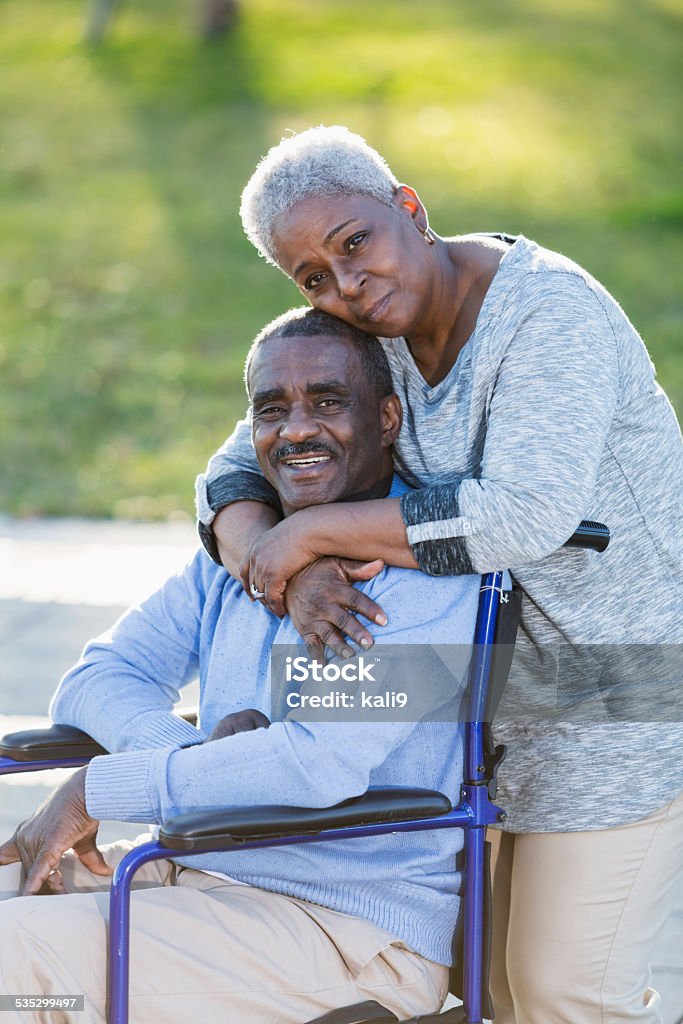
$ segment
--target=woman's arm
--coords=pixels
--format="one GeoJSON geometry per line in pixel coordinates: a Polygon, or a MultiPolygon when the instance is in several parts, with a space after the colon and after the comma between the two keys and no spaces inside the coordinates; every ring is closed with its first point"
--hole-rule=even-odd
{"type": "Polygon", "coordinates": [[[220,561],[234,579],[240,579],[239,569],[245,555],[259,539],[280,521],[280,517],[273,508],[259,501],[241,500],[235,501],[221,509],[216,515],[212,525],[214,539],[220,561]]]}
{"type": "Polygon", "coordinates": [[[277,615],[286,613],[285,590],[290,579],[318,559],[334,555],[341,558],[353,558],[367,563],[377,558],[391,565],[407,568],[419,568],[408,542],[399,499],[389,499],[322,505],[302,509],[253,540],[240,567],[240,576],[246,589],[252,585],[265,594],[268,605],[277,615]]]}
{"type": "Polygon", "coordinates": [[[250,416],[248,412],[224,443],[210,459],[205,473],[197,476],[195,488],[199,535],[205,548],[214,561],[224,565],[234,578],[248,543],[281,519],[281,508],[277,494],[263,476],[252,445],[250,416]]]}

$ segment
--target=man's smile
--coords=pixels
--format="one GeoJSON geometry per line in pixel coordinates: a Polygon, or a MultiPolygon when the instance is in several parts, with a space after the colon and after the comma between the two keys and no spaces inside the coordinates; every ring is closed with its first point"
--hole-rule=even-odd
{"type": "Polygon", "coordinates": [[[295,476],[311,475],[332,463],[338,461],[338,455],[330,449],[319,444],[304,443],[299,445],[289,445],[276,451],[270,460],[277,469],[287,468],[295,476]]]}
{"type": "Polygon", "coordinates": [[[332,462],[332,457],[328,455],[320,455],[316,456],[302,456],[298,459],[283,459],[281,465],[285,465],[289,469],[312,469],[320,465],[332,462]]]}
{"type": "Polygon", "coordinates": [[[298,457],[299,458],[291,457],[281,460],[285,465],[290,467],[297,466],[309,466],[323,462],[328,462],[332,457],[325,455],[320,456],[298,457]]]}

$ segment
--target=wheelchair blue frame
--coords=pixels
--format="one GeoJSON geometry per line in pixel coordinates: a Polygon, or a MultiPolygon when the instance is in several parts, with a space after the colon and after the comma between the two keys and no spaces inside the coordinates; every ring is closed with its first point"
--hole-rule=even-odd
{"type": "MultiPolygon", "coordinates": [[[[492,801],[489,789],[491,778],[491,762],[485,738],[487,703],[500,605],[509,599],[503,588],[503,572],[493,572],[483,575],[469,678],[469,702],[464,745],[464,779],[459,806],[434,817],[324,828],[311,834],[283,835],[226,844],[225,836],[214,844],[202,843],[204,852],[252,849],[364,837],[385,833],[463,828],[465,833],[464,949],[463,998],[466,1024],[482,1024],[484,1010],[486,925],[485,920],[485,832],[488,825],[505,820],[506,813],[492,801]]],[[[108,982],[108,1024],[128,1024],[130,896],[132,881],[138,869],[149,861],[198,855],[165,843],[162,839],[135,847],[119,864],[113,875],[110,899],[108,982]]],[[[62,767],[78,767],[88,763],[90,756],[69,756],[33,761],[19,761],[11,757],[0,756],[0,775],[62,767]]],[[[601,524],[584,521],[567,544],[603,551],[609,543],[609,530],[601,524]]]]}

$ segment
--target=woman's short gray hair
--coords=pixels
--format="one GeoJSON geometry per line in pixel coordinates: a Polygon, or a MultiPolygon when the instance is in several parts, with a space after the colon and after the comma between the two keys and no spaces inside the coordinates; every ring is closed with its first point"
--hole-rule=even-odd
{"type": "Polygon", "coordinates": [[[398,181],[386,162],[362,137],[341,126],[318,126],[284,138],[262,158],[242,194],[240,213],[246,236],[268,262],[277,265],[273,236],[278,219],[300,200],[313,196],[330,196],[357,194],[370,196],[390,206],[398,181]]]}

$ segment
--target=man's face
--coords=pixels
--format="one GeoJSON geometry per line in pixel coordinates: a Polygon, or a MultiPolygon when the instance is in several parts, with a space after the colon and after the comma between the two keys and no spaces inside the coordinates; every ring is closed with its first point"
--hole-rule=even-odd
{"type": "Polygon", "coordinates": [[[358,351],[345,337],[276,337],[263,343],[252,358],[248,381],[252,405],[254,447],[264,475],[278,492],[286,516],[306,506],[344,500],[382,497],[387,493],[392,471],[391,447],[400,427],[400,406],[395,395],[379,399],[366,381],[358,351]]]}

